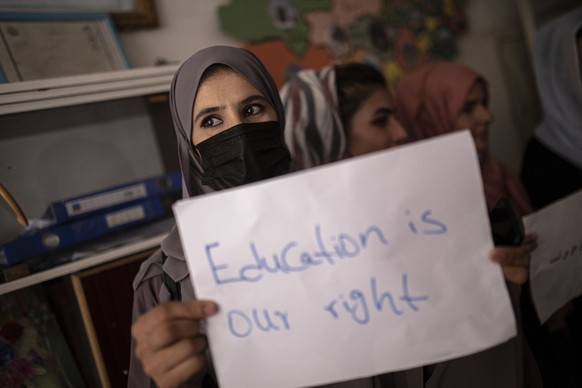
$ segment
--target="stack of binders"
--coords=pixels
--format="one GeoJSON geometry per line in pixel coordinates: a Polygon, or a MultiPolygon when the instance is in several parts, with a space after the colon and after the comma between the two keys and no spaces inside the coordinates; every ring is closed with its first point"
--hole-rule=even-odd
{"type": "Polygon", "coordinates": [[[55,253],[121,230],[171,215],[171,204],[181,197],[182,180],[180,171],[175,171],[163,175],[112,187],[103,190],[51,203],[43,219],[49,220],[50,225],[41,229],[27,232],[15,239],[0,246],[0,262],[5,265],[14,265],[39,256],[55,253]]]}

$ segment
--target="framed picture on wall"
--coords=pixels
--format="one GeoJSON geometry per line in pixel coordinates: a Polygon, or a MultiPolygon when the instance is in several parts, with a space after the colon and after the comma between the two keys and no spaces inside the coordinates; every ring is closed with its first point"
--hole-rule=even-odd
{"type": "Polygon", "coordinates": [[[120,31],[128,31],[137,29],[152,28],[158,27],[158,18],[154,0],[133,0],[133,10],[129,11],[118,11],[111,13],[112,20],[119,32],[120,31]]]}
{"type": "Polygon", "coordinates": [[[134,9],[134,0],[0,0],[0,11],[21,12],[29,12],[33,10],[40,12],[126,12],[134,9]]]}
{"type": "Polygon", "coordinates": [[[0,13],[0,82],[16,82],[126,69],[130,67],[127,58],[118,38],[116,30],[108,14],[48,13],[0,13]]]}

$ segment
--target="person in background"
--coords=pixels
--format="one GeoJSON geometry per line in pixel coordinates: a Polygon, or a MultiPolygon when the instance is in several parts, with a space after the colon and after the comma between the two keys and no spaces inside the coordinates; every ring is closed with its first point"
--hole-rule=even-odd
{"type": "Polygon", "coordinates": [[[376,151],[382,150],[407,142],[407,134],[394,115],[394,105],[384,77],[380,72],[370,65],[362,63],[348,63],[339,65],[331,65],[318,70],[304,70],[299,72],[280,89],[286,112],[286,122],[285,139],[292,156],[292,165],[294,170],[301,170],[376,151]]]}
{"type": "MultiPolygon", "coordinates": [[[[293,169],[304,169],[389,148],[407,142],[408,138],[395,114],[399,113],[381,74],[369,65],[361,64],[331,65],[319,70],[305,70],[300,72],[282,87],[281,94],[286,112],[285,140],[292,157],[293,169]]],[[[541,387],[537,366],[520,334],[518,337],[484,352],[441,363],[362,380],[362,386],[401,388],[428,388],[495,387],[512,388],[541,387]]],[[[492,253],[492,258],[501,264],[507,280],[519,284],[527,279],[528,271],[529,252],[535,248],[535,237],[531,236],[521,247],[496,247],[492,253]]],[[[464,95],[461,102],[465,104],[464,95]]]]}
{"type": "Polygon", "coordinates": [[[529,214],[533,210],[530,200],[517,175],[507,168],[489,153],[489,127],[494,118],[488,106],[488,84],[485,78],[466,66],[450,62],[439,62],[426,65],[404,76],[396,87],[395,98],[398,111],[398,118],[407,130],[412,141],[429,138],[459,130],[470,129],[479,159],[488,210],[492,209],[502,196],[507,196],[512,200],[520,217],[529,214]]]}
{"type": "Polygon", "coordinates": [[[521,177],[536,209],[541,208],[557,200],[582,188],[582,5],[568,13],[544,25],[535,35],[533,49],[533,62],[536,80],[543,110],[543,118],[527,145],[522,166],[521,177]]]}
{"type": "MultiPolygon", "coordinates": [[[[546,23],[535,34],[533,48],[533,63],[536,80],[544,116],[527,144],[522,165],[521,178],[535,208],[539,209],[581,189],[582,185],[582,5],[546,23]]],[[[545,387],[582,387],[582,329],[582,297],[578,297],[558,311],[545,325],[541,325],[530,300],[524,302],[524,317],[528,318],[527,333],[542,370],[545,387]]]]}
{"type": "MultiPolygon", "coordinates": [[[[398,119],[407,130],[412,141],[424,139],[468,128],[473,138],[480,165],[487,207],[490,211],[502,197],[510,197],[520,217],[532,211],[531,203],[518,177],[490,154],[488,132],[494,117],[488,107],[488,84],[484,77],[467,67],[456,63],[438,62],[426,65],[404,76],[396,86],[395,99],[398,119]]],[[[521,245],[515,248],[528,252],[527,258],[513,266],[502,266],[503,271],[518,323],[518,336],[504,344],[478,354],[425,368],[425,378],[429,376],[427,382],[442,382],[447,376],[451,379],[447,386],[468,386],[523,387],[542,386],[538,368],[522,331],[520,299],[521,287],[528,279],[529,252],[536,248],[537,238],[533,235],[527,235],[521,245]]]]}

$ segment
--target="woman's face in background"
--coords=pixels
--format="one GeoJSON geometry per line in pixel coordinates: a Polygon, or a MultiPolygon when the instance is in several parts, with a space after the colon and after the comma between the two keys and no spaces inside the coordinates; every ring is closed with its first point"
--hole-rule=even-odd
{"type": "Polygon", "coordinates": [[[383,88],[378,88],[366,99],[361,103],[357,110],[347,124],[349,152],[354,156],[366,154],[372,152],[386,149],[396,145],[404,143],[407,139],[407,134],[394,116],[394,106],[392,98],[388,91],[383,88]]]}
{"type": "Polygon", "coordinates": [[[455,126],[455,130],[470,129],[473,138],[479,158],[483,158],[487,152],[489,147],[489,140],[488,133],[490,124],[493,120],[493,116],[488,107],[488,97],[485,87],[482,82],[476,82],[470,89],[462,109],[456,121],[455,126]]]}
{"type": "Polygon", "coordinates": [[[193,117],[192,140],[193,144],[197,145],[201,142],[225,130],[242,123],[254,123],[272,121],[278,121],[277,115],[273,107],[269,102],[252,84],[236,71],[228,69],[219,69],[203,80],[199,86],[193,108],[193,117]]]}

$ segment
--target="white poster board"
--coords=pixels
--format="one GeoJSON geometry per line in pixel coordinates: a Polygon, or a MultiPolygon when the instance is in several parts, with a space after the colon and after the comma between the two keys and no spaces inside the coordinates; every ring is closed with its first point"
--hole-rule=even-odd
{"type": "Polygon", "coordinates": [[[557,310],[576,297],[582,295],[582,190],[553,203],[531,215],[524,217],[523,221],[527,232],[538,234],[538,248],[531,253],[530,272],[530,285],[534,305],[541,323],[545,323],[557,310]]]}
{"type": "Polygon", "coordinates": [[[492,243],[477,158],[470,134],[466,131],[258,183],[178,202],[173,208],[198,298],[217,301],[221,312],[208,320],[208,336],[220,387],[296,387],[317,385],[410,368],[470,354],[504,342],[516,334],[514,317],[500,267],[489,260],[492,243]]]}

